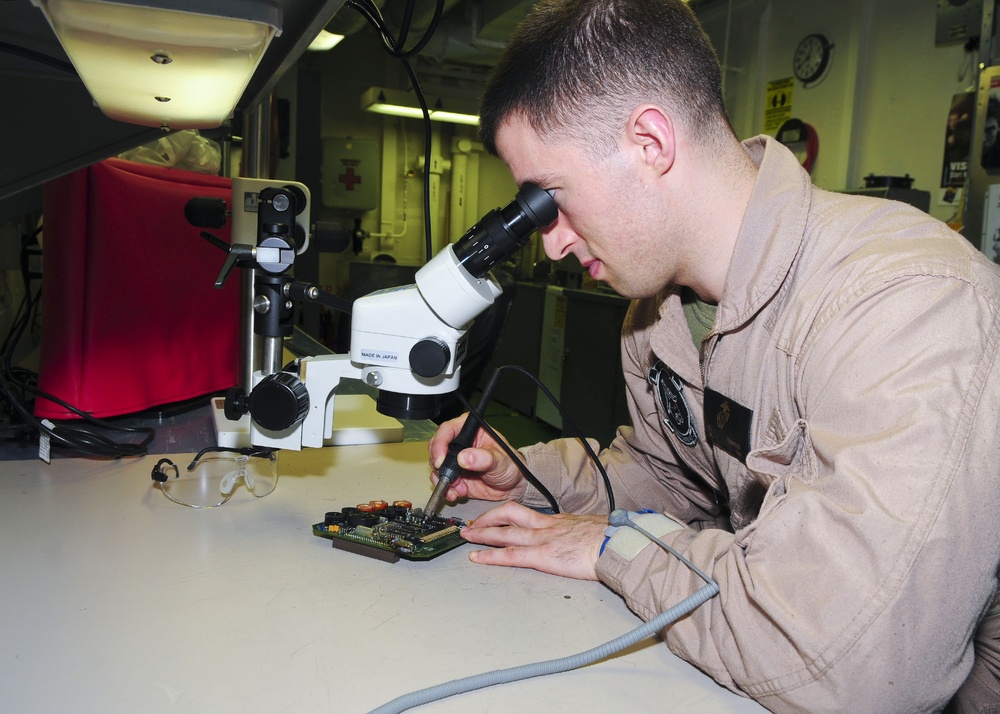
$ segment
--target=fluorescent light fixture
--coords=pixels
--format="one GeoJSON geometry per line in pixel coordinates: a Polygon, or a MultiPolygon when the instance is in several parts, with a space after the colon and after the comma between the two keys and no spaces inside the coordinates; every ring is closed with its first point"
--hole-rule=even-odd
{"type": "MultiPolygon", "coordinates": [[[[372,87],[363,94],[361,100],[361,109],[375,113],[410,118],[421,119],[423,115],[415,96],[408,92],[377,87],[372,87]]],[[[426,96],[430,120],[478,126],[479,118],[471,102],[464,102],[458,99],[430,96],[426,96]]]]}
{"type": "Polygon", "coordinates": [[[272,38],[281,32],[281,10],[270,0],[31,0],[45,15],[96,104],[110,118],[129,123],[173,129],[206,128],[217,127],[229,117],[250,80],[272,38]]]}
{"type": "Polygon", "coordinates": [[[344,35],[332,33],[322,29],[306,49],[310,51],[326,51],[331,49],[344,39],[344,35]]]}

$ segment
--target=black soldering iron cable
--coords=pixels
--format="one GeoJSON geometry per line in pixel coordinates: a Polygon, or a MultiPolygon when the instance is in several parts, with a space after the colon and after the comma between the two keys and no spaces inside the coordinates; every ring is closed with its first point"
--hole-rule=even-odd
{"type": "MultiPolygon", "coordinates": [[[[477,408],[473,408],[461,392],[456,392],[457,399],[469,413],[468,418],[474,418],[479,424],[493,439],[519,469],[525,478],[546,500],[554,513],[559,513],[560,509],[555,498],[545,485],[530,471],[525,463],[494,429],[487,422],[485,418],[485,410],[489,400],[488,394],[485,390],[477,408]]],[[[491,380],[493,384],[499,369],[491,380]]]]}
{"type": "MultiPolygon", "coordinates": [[[[580,442],[602,479],[608,499],[608,513],[615,511],[616,505],[613,490],[606,469],[580,428],[547,386],[535,375],[525,368],[518,365],[502,365],[496,369],[491,381],[498,379],[499,373],[503,371],[512,371],[522,374],[535,384],[558,411],[569,432],[580,442]]],[[[481,405],[480,411],[484,411],[481,405]]]]}

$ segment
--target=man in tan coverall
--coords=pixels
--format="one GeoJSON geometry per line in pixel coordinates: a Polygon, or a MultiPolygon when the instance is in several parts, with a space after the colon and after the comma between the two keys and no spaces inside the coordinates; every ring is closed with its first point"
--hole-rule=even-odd
{"type": "MultiPolygon", "coordinates": [[[[574,254],[593,276],[634,300],[622,334],[622,354],[632,422],[602,454],[619,508],[656,510],[646,525],[720,583],[720,594],[662,633],[669,647],[725,685],[777,711],[887,712],[986,711],[1000,704],[997,586],[1000,543],[1000,275],[993,265],[948,227],[901,203],[829,193],[814,187],[789,150],[765,136],[739,143],[724,112],[718,63],[692,12],[678,0],[557,0],[539,2],[512,38],[486,90],[481,115],[483,143],[504,160],[518,184],[531,181],[554,193],[560,216],[542,235],[552,260],[574,254]],[[684,301],[715,314],[703,332],[685,316],[684,301]]],[[[555,496],[562,512],[551,516],[532,509],[547,504],[492,439],[483,432],[458,457],[465,474],[449,488],[449,497],[505,501],[463,531],[471,542],[499,547],[474,551],[471,560],[604,581],[645,620],[680,601],[703,584],[681,562],[624,527],[606,536],[609,497],[579,442],[565,439],[521,450],[530,470],[555,496]]],[[[462,418],[443,424],[428,446],[435,469],[462,423],[462,418]]]]}

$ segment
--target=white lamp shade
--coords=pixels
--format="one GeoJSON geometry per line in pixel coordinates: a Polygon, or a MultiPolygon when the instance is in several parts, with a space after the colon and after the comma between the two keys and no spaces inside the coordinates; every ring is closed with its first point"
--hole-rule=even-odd
{"type": "Polygon", "coordinates": [[[136,5],[113,0],[31,0],[41,8],[96,104],[110,118],[130,123],[174,129],[217,127],[230,116],[272,38],[280,31],[280,10],[265,1],[229,2],[226,10],[216,9],[219,3],[205,2],[192,12],[193,3],[179,2],[184,9],[167,8],[168,0],[135,0],[136,5]]]}

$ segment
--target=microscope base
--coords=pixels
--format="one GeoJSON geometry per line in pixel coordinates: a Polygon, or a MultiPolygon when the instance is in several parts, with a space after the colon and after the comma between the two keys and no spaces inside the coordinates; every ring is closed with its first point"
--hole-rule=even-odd
{"type": "Polygon", "coordinates": [[[224,398],[219,397],[211,399],[211,409],[216,438],[216,446],[230,448],[242,448],[250,446],[250,418],[249,414],[244,415],[240,420],[236,421],[229,420],[224,414],[224,398]]]}
{"type": "MultiPolygon", "coordinates": [[[[399,442],[403,441],[404,427],[400,421],[376,412],[375,402],[370,396],[363,394],[344,394],[336,396],[332,437],[324,441],[324,446],[339,446],[399,442]]],[[[220,397],[211,399],[211,406],[217,446],[229,448],[241,448],[250,446],[250,415],[245,415],[238,421],[231,421],[224,415],[224,399],[220,397]]]]}

